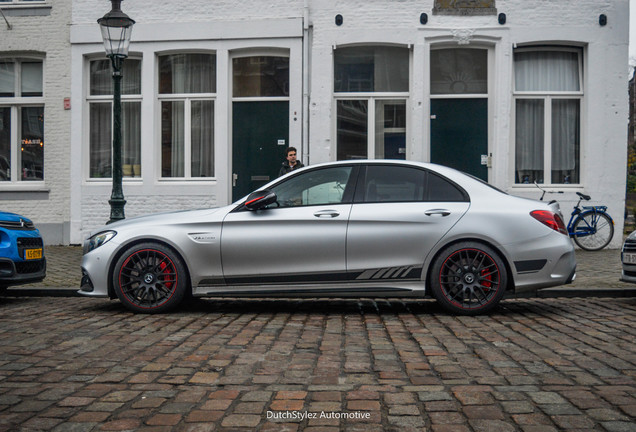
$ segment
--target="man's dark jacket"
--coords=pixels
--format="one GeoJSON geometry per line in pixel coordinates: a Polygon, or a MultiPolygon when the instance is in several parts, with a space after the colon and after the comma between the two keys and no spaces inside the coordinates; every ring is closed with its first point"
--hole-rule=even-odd
{"type": "Polygon", "coordinates": [[[284,161],[278,175],[279,177],[284,175],[294,170],[304,167],[304,165],[299,161],[292,167],[290,166],[288,161],[284,161]]]}

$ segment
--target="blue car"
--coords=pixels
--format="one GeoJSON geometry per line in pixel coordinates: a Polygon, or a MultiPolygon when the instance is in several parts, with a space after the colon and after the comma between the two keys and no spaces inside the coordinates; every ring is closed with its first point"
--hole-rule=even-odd
{"type": "Polygon", "coordinates": [[[6,212],[0,212],[0,293],[9,286],[42,281],[46,274],[46,260],[44,256],[43,241],[39,231],[35,227],[32,221],[22,216],[6,212]]]}

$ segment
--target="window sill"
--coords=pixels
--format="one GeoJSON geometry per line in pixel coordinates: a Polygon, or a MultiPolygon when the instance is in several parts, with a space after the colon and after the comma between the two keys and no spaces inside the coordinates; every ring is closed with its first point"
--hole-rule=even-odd
{"type": "Polygon", "coordinates": [[[37,184],[8,184],[4,185],[0,184],[0,201],[5,201],[12,200],[16,201],[37,200],[48,200],[49,198],[50,188],[43,183],[37,184]]]}
{"type": "Polygon", "coordinates": [[[49,16],[52,8],[50,1],[44,1],[36,4],[30,2],[4,3],[0,3],[0,8],[6,17],[34,16],[49,16]]]}

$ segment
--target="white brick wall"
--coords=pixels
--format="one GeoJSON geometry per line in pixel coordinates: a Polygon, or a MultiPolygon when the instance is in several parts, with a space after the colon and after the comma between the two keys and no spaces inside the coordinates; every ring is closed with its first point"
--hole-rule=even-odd
{"type": "MultiPolygon", "coordinates": [[[[12,16],[7,13],[7,20],[12,24],[12,30],[7,29],[4,20],[0,20],[0,55],[16,55],[36,52],[45,54],[43,91],[45,100],[44,125],[44,169],[45,187],[49,190],[47,199],[30,199],[12,200],[0,199],[0,209],[22,214],[32,219],[41,230],[46,244],[69,243],[70,195],[70,111],[64,111],[64,97],[70,97],[70,56],[69,29],[71,14],[71,0],[56,0],[51,2],[50,16],[12,16]]],[[[9,189],[4,185],[0,185],[0,198],[9,189]]]]}
{"type": "MultiPolygon", "coordinates": [[[[471,43],[489,47],[495,57],[488,74],[493,78],[489,97],[493,104],[489,117],[489,148],[493,153],[493,166],[490,173],[491,183],[515,194],[538,198],[536,191],[512,186],[514,167],[510,148],[515,139],[512,124],[512,54],[515,43],[575,44],[584,47],[584,97],[581,123],[582,147],[581,151],[582,183],[580,190],[609,205],[618,233],[622,228],[625,182],[627,114],[627,82],[628,0],[566,0],[555,2],[540,0],[500,0],[496,2],[497,12],[507,14],[507,24],[499,25],[496,15],[468,16],[432,15],[433,0],[248,0],[239,2],[199,0],[176,2],[169,0],[124,0],[121,7],[139,24],[133,32],[132,50],[143,51],[145,58],[163,50],[178,49],[188,45],[199,48],[215,44],[231,51],[231,40],[241,38],[241,30],[253,31],[253,24],[288,18],[304,19],[306,4],[309,9],[309,121],[309,143],[305,143],[310,164],[335,159],[332,64],[333,47],[356,43],[393,43],[411,47],[413,69],[409,102],[409,158],[427,161],[429,157],[429,96],[427,90],[428,51],[436,42],[455,43],[452,32],[466,28],[473,34],[471,43]],[[164,40],[175,25],[192,23],[192,32],[177,35],[179,41],[164,40]],[[608,24],[602,28],[598,22],[600,14],[607,14],[608,24]],[[344,23],[341,27],[334,24],[335,14],[343,15],[344,23]],[[428,13],[428,23],[421,26],[419,19],[421,13],[428,13]],[[234,29],[218,36],[213,29],[229,30],[228,24],[234,29]]],[[[222,149],[218,163],[222,167],[217,183],[209,187],[210,195],[204,198],[194,185],[183,193],[163,192],[153,178],[143,186],[126,193],[128,217],[148,212],[226,204],[231,172],[222,170],[231,165],[229,133],[224,132],[225,141],[215,143],[222,149]]],[[[103,188],[74,184],[73,214],[75,238],[108,219],[108,192],[103,188]]],[[[95,21],[109,9],[109,2],[102,0],[73,1],[72,23],[78,28],[85,26],[94,35],[76,43],[75,49],[80,57],[73,60],[73,76],[83,80],[81,57],[91,49],[94,54],[99,51],[95,21]]],[[[266,30],[261,36],[243,41],[241,47],[259,47],[269,40],[266,30]]],[[[81,84],[75,83],[73,89],[74,111],[83,99],[81,84]]],[[[219,103],[229,105],[228,88],[219,90],[219,103]]],[[[574,198],[574,189],[563,196],[564,211],[574,198]]],[[[82,149],[82,133],[73,136],[73,148],[82,149]]],[[[79,115],[72,125],[81,129],[87,127],[79,115]]],[[[155,97],[151,92],[144,102],[152,104],[155,97]]],[[[82,174],[81,160],[72,162],[80,165],[74,173],[82,174]]],[[[618,246],[622,239],[617,235],[612,246],[618,246]]],[[[156,123],[156,116],[149,116],[148,121],[156,123]]],[[[300,81],[301,73],[291,78],[300,81]]],[[[74,181],[81,182],[83,178],[80,174],[74,181]]]]}
{"type": "MultiPolygon", "coordinates": [[[[240,1],[226,0],[193,0],[183,1],[161,0],[123,0],[121,9],[138,23],[193,22],[201,22],[273,19],[302,16],[303,0],[244,0],[240,1]]],[[[81,0],[73,2],[73,24],[80,24],[93,23],[110,9],[109,2],[102,0],[81,0]]]]}

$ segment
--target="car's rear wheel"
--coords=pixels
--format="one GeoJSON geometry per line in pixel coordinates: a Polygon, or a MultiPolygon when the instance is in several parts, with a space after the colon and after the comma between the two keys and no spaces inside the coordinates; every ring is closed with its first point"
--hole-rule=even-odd
{"type": "Polygon", "coordinates": [[[432,293],[441,306],[452,313],[464,315],[474,315],[490,311],[497,305],[503,296],[507,285],[507,276],[505,264],[496,252],[491,248],[483,244],[474,242],[463,242],[450,246],[442,251],[433,263],[430,281],[432,293]]]}
{"type": "Polygon", "coordinates": [[[188,279],[185,266],[179,256],[171,249],[159,243],[143,243],[132,247],[125,251],[116,263],[113,274],[113,283],[116,295],[127,308],[135,312],[148,313],[161,313],[173,309],[182,302],[188,287],[188,279]]]}

